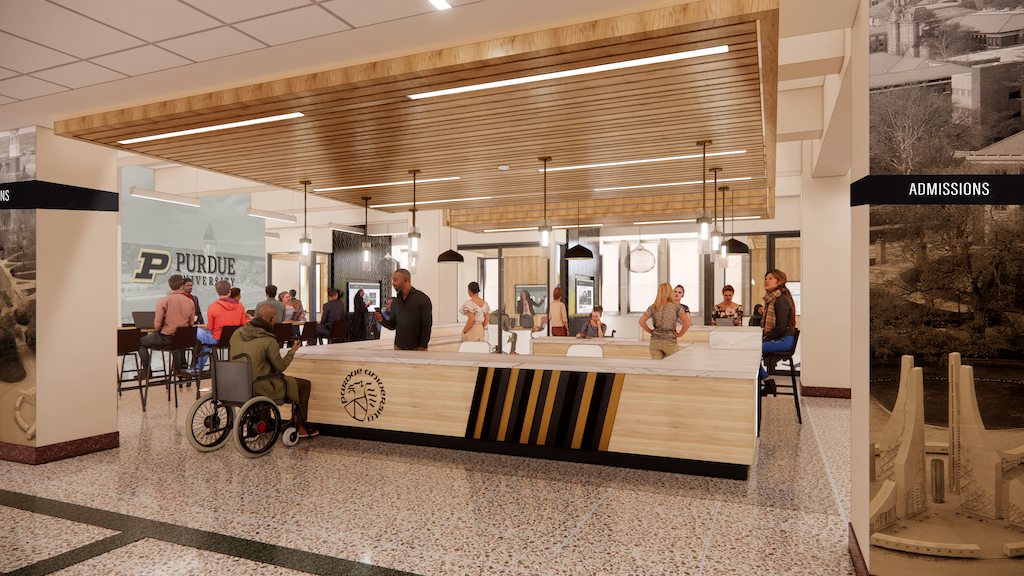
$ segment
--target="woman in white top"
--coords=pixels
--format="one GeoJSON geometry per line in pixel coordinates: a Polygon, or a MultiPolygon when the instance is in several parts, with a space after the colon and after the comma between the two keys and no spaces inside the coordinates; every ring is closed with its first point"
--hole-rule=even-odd
{"type": "Polygon", "coordinates": [[[471,282],[468,287],[468,292],[470,299],[464,303],[460,309],[460,313],[467,316],[467,320],[462,333],[463,341],[486,341],[486,335],[485,328],[489,321],[490,309],[489,305],[479,296],[480,289],[477,282],[471,282]]]}
{"type": "Polygon", "coordinates": [[[568,336],[567,330],[568,322],[567,311],[565,303],[561,299],[564,292],[560,286],[553,289],[553,300],[551,304],[549,312],[551,331],[552,336],[568,336]]]}

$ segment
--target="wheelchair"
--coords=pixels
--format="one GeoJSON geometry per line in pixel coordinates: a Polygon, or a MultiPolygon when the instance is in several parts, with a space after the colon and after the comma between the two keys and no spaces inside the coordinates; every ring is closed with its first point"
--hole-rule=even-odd
{"type": "Polygon", "coordinates": [[[264,396],[254,396],[254,382],[284,376],[277,373],[253,379],[251,358],[245,353],[233,357],[234,361],[245,357],[245,362],[220,361],[211,356],[211,372],[212,392],[199,397],[189,410],[188,421],[188,437],[190,444],[198,450],[204,452],[217,450],[233,437],[237,449],[246,457],[253,458],[266,454],[273,446],[279,435],[286,446],[294,446],[298,441],[298,415],[302,414],[298,403],[285,399],[276,401],[264,396]],[[290,401],[292,408],[292,418],[283,423],[278,405],[290,401]]]}

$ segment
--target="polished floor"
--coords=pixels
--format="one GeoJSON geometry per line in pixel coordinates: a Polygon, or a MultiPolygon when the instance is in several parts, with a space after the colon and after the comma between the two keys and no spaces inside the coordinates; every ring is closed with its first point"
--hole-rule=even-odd
{"type": "Polygon", "coordinates": [[[189,406],[187,392],[177,410],[154,389],[147,413],[141,411],[137,394],[126,393],[119,401],[120,448],[39,466],[0,462],[0,574],[121,575],[353,574],[486,575],[848,575],[854,572],[848,552],[847,524],[850,506],[849,399],[804,398],[804,424],[797,425],[791,397],[768,398],[755,465],[747,482],[318,436],[289,449],[279,444],[265,457],[249,461],[230,444],[215,452],[199,453],[188,444],[184,426],[189,406]]]}

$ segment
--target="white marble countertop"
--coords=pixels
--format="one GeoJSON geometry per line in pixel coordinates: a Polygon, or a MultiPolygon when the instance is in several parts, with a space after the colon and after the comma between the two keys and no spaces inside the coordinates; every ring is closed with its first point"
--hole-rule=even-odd
{"type": "MultiPolygon", "coordinates": [[[[352,362],[418,364],[423,365],[479,367],[501,367],[537,370],[584,371],[648,375],[742,379],[755,380],[760,358],[759,335],[757,349],[725,347],[714,348],[703,342],[689,343],[675,354],[663,360],[490,354],[458,352],[402,351],[394,350],[391,342],[367,341],[303,347],[296,353],[296,359],[345,361],[352,362]]],[[[650,345],[645,342],[615,339],[615,345],[650,345]]],[[[576,338],[563,338],[575,342],[576,338]]],[[[595,339],[591,339],[586,343],[594,343],[595,339]]]]}

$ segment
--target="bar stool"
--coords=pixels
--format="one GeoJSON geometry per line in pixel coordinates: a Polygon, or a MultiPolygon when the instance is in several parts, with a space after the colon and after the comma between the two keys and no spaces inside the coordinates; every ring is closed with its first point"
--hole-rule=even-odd
{"type": "Polygon", "coordinates": [[[599,345],[587,344],[573,344],[568,347],[566,351],[566,357],[594,357],[603,358],[604,356],[603,347],[599,345]]]}
{"type": "Polygon", "coordinates": [[[343,341],[347,337],[349,321],[347,320],[338,320],[332,325],[332,329],[330,335],[326,337],[317,335],[317,342],[321,345],[324,338],[328,338],[328,343],[332,343],[337,340],[343,341]]]}
{"type": "Polygon", "coordinates": [[[793,345],[792,349],[788,351],[769,353],[764,353],[763,358],[766,366],[770,367],[781,361],[789,360],[789,369],[791,380],[791,385],[783,385],[776,382],[776,389],[773,395],[793,395],[798,423],[802,424],[799,397],[799,391],[795,367],[795,362],[793,358],[797,345],[800,333],[800,329],[795,329],[793,345]],[[779,392],[778,388],[786,388],[792,390],[788,392],[779,392]]]}
{"type": "Polygon", "coordinates": [[[317,339],[316,328],[317,322],[308,321],[303,323],[299,339],[300,341],[305,343],[305,345],[309,345],[317,339]]]}
{"type": "Polygon", "coordinates": [[[292,335],[294,326],[291,324],[282,324],[274,324],[273,328],[274,334],[279,343],[279,347],[282,349],[287,342],[293,339],[292,335]]]}
{"type": "MultiPolygon", "coordinates": [[[[135,378],[130,379],[133,380],[139,376],[141,363],[138,353],[142,334],[140,329],[134,327],[129,329],[121,328],[117,330],[118,346],[118,356],[120,359],[120,369],[117,375],[118,389],[118,395],[121,396],[122,390],[122,384],[127,380],[123,377],[126,371],[125,367],[127,355],[134,357],[135,364],[135,368],[126,370],[129,372],[135,372],[135,378]]],[[[142,397],[141,384],[140,387],[140,400],[142,397]]]]}
{"type": "Polygon", "coordinates": [[[240,326],[224,326],[222,329],[221,336],[217,344],[209,347],[212,348],[218,359],[224,360],[228,360],[230,344],[230,338],[240,326]],[[222,358],[221,352],[224,353],[222,358]]]}
{"type": "MultiPolygon", "coordinates": [[[[165,359],[165,370],[168,375],[164,380],[156,383],[167,385],[168,399],[170,401],[171,389],[174,388],[175,407],[178,407],[177,388],[173,379],[175,375],[168,367],[165,354],[170,354],[173,360],[174,352],[180,352],[182,356],[182,363],[184,364],[185,353],[196,345],[196,327],[177,327],[173,340],[170,345],[165,347],[155,346],[149,349],[160,351],[161,357],[165,359]]],[[[199,397],[199,375],[186,376],[179,365],[180,379],[178,383],[195,382],[197,390],[197,400],[199,397]]],[[[148,380],[145,384],[146,392],[143,399],[143,411],[145,407],[148,396],[148,388],[150,384],[148,380]]]]}

